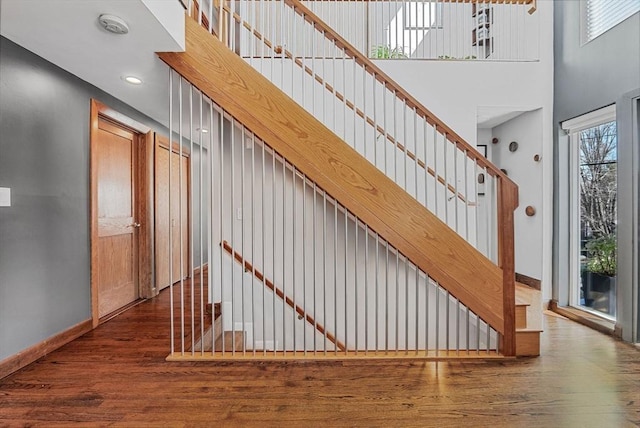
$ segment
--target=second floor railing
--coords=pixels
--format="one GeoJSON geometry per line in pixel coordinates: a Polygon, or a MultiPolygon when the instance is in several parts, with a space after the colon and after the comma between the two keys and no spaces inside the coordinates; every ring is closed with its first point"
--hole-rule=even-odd
{"type": "Polygon", "coordinates": [[[539,59],[539,14],[532,13],[532,0],[505,1],[421,0],[415,1],[391,0],[317,1],[305,0],[304,4],[360,51],[373,59],[414,59],[531,61],[539,59]]]}

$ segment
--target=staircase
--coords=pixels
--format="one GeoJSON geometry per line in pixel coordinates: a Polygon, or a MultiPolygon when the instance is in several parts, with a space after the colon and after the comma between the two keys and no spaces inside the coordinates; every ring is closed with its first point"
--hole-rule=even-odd
{"type": "MultiPolygon", "coordinates": [[[[220,284],[233,283],[226,293],[233,300],[241,292],[240,303],[229,303],[230,330],[213,327],[191,352],[252,353],[261,350],[247,344],[245,313],[262,292],[262,305],[270,299],[273,341],[281,328],[282,357],[286,357],[286,329],[293,330],[293,355],[300,349],[295,340],[297,320],[312,325],[297,328],[303,332],[305,356],[308,337],[325,343],[320,353],[326,354],[330,326],[336,331],[331,351],[353,353],[413,351],[425,357],[442,357],[478,355],[526,356],[539,355],[539,326],[531,309],[540,309],[530,291],[515,283],[513,252],[513,211],[517,205],[517,187],[506,176],[296,0],[273,3],[284,9],[270,15],[302,21],[301,33],[293,27],[292,33],[303,35],[301,52],[268,39],[258,26],[264,16],[251,23],[256,10],[206,7],[204,14],[196,13],[200,23],[187,17],[187,52],[158,54],[179,74],[180,95],[184,83],[200,97],[200,124],[205,105],[210,105],[211,129],[219,122],[220,147],[208,146],[212,158],[217,150],[220,164],[219,202],[235,207],[235,198],[225,200],[224,182],[233,189],[238,172],[233,170],[241,155],[242,213],[245,207],[245,155],[241,148],[251,149],[252,175],[261,150],[262,212],[256,215],[255,177],[251,175],[252,222],[257,217],[274,228],[270,234],[249,238],[250,254],[260,253],[263,274],[256,275],[255,264],[236,254],[247,254],[244,235],[247,227],[243,220],[239,240],[233,228],[235,211],[219,213],[220,240],[229,228],[232,242],[242,241],[239,253],[226,242],[220,244],[232,257],[219,256],[220,284]],[[306,274],[307,260],[303,255],[301,278],[295,274],[296,255],[288,256],[288,244],[296,251],[296,192],[312,201],[305,216],[313,215],[312,256],[322,247],[324,271],[317,275],[318,262],[313,259],[311,281],[306,274]],[[395,307],[384,312],[396,317],[381,330],[395,339],[395,346],[379,346],[381,320],[365,318],[382,303],[390,306],[395,292],[395,307]],[[287,215],[287,209],[293,209],[293,239],[276,237],[276,217],[287,215]],[[481,211],[474,179],[479,172],[485,175],[492,204],[481,211]],[[387,295],[375,288],[375,304],[371,303],[372,281],[389,283],[389,258],[394,259],[395,284],[386,288],[387,295]],[[326,244],[334,246],[333,291],[327,289],[326,244]],[[322,224],[323,232],[316,234],[316,216],[324,206],[323,221],[327,222],[327,205],[333,213],[334,226],[322,224]],[[338,242],[344,241],[344,278],[338,286],[338,242]],[[336,67],[327,75],[327,60],[336,63],[341,52],[342,83],[336,77],[336,67]],[[376,263],[375,273],[348,272],[349,266],[356,266],[376,263]],[[280,212],[273,201],[271,218],[265,210],[267,196],[283,200],[280,212]],[[299,305],[294,293],[306,295],[309,281],[313,283],[313,297],[299,305]],[[428,335],[428,323],[446,324],[446,331],[428,335]],[[285,75],[285,63],[302,76],[298,95],[293,72],[285,75]],[[386,254],[387,272],[380,281],[379,254],[386,254]],[[337,293],[344,293],[344,314],[339,321],[337,293]],[[252,274],[250,279],[235,271],[234,261],[252,274]],[[272,240],[272,255],[268,257],[264,244],[272,240]],[[334,228],[335,239],[327,239],[325,230],[334,228]],[[230,172],[225,172],[223,158],[231,161],[230,172]],[[275,320],[277,311],[282,311],[281,327],[275,320]],[[281,277],[283,292],[274,280],[266,280],[281,277]],[[223,42],[210,35],[215,28],[223,42]],[[321,91],[321,109],[314,98],[321,91]],[[375,250],[375,257],[357,255],[375,250]],[[348,82],[363,89],[350,91],[348,82]],[[293,276],[285,273],[290,260],[293,276]],[[272,180],[266,175],[270,160],[272,180]],[[334,298],[333,309],[327,301],[327,296],[334,298]],[[316,279],[325,287],[316,291],[316,279]],[[312,31],[322,42],[306,35],[312,31]],[[415,309],[408,306],[415,294],[415,309]],[[424,314],[435,306],[435,315],[424,314]],[[335,111],[342,106],[342,119],[335,111]],[[287,284],[293,295],[286,297],[287,284]],[[320,44],[323,55],[317,61],[320,44]],[[338,224],[344,230],[338,238],[338,224]],[[347,69],[361,70],[348,75],[347,69]]],[[[189,353],[171,354],[170,359],[189,358],[189,353]]],[[[262,349],[268,338],[263,324],[262,349]]],[[[253,326],[257,316],[252,311],[249,324],[253,326]]],[[[309,220],[302,219],[303,237],[309,220]]],[[[283,221],[280,231],[286,235],[287,224],[283,221]]],[[[267,307],[260,309],[265,322],[267,307]]],[[[211,274],[209,285],[218,279],[211,274]]]]}

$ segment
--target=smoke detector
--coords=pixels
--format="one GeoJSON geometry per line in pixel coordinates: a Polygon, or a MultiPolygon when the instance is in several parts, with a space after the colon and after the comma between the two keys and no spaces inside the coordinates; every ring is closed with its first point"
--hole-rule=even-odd
{"type": "Polygon", "coordinates": [[[129,32],[129,28],[126,22],[118,16],[106,14],[103,14],[99,16],[98,20],[102,27],[107,31],[116,34],[126,34],[129,32]]]}

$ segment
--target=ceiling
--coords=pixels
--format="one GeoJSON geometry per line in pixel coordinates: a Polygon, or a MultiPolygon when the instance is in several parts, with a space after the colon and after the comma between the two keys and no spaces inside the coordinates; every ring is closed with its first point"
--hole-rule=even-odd
{"type": "Polygon", "coordinates": [[[508,107],[504,106],[493,106],[489,107],[478,107],[477,116],[477,127],[480,129],[491,129],[516,117],[526,112],[534,110],[537,108],[508,107]]]}
{"type": "Polygon", "coordinates": [[[169,68],[157,58],[155,52],[184,50],[184,10],[178,1],[168,0],[0,0],[0,33],[7,38],[121,100],[166,126],[168,122],[168,100],[169,68]],[[104,30],[97,21],[100,14],[114,14],[122,19],[129,25],[129,34],[115,35],[104,30]],[[133,75],[143,79],[143,84],[135,86],[125,82],[122,76],[133,75]]]}
{"type": "MultiPolygon", "coordinates": [[[[169,68],[155,56],[155,52],[184,50],[184,9],[178,1],[172,0],[0,0],[0,33],[7,38],[121,100],[167,127],[169,111],[168,104],[169,68]],[[105,13],[120,16],[129,26],[129,34],[117,35],[106,32],[98,23],[98,17],[105,13]],[[121,78],[126,75],[133,75],[142,79],[144,83],[138,86],[128,84],[121,78]]],[[[478,128],[493,128],[533,108],[499,107],[478,107],[478,128]]]]}

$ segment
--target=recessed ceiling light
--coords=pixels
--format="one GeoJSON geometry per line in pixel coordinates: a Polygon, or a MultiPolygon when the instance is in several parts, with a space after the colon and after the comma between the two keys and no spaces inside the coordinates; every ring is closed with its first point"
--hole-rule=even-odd
{"type": "Polygon", "coordinates": [[[143,82],[140,78],[133,76],[123,76],[123,79],[128,83],[135,85],[139,85],[143,83],[143,82]]]}
{"type": "Polygon", "coordinates": [[[208,133],[209,132],[207,128],[196,128],[196,132],[208,133]]]}
{"type": "Polygon", "coordinates": [[[108,14],[103,14],[99,16],[98,20],[102,27],[107,31],[116,34],[126,34],[129,32],[129,28],[127,24],[124,20],[117,16],[108,14]]]}

